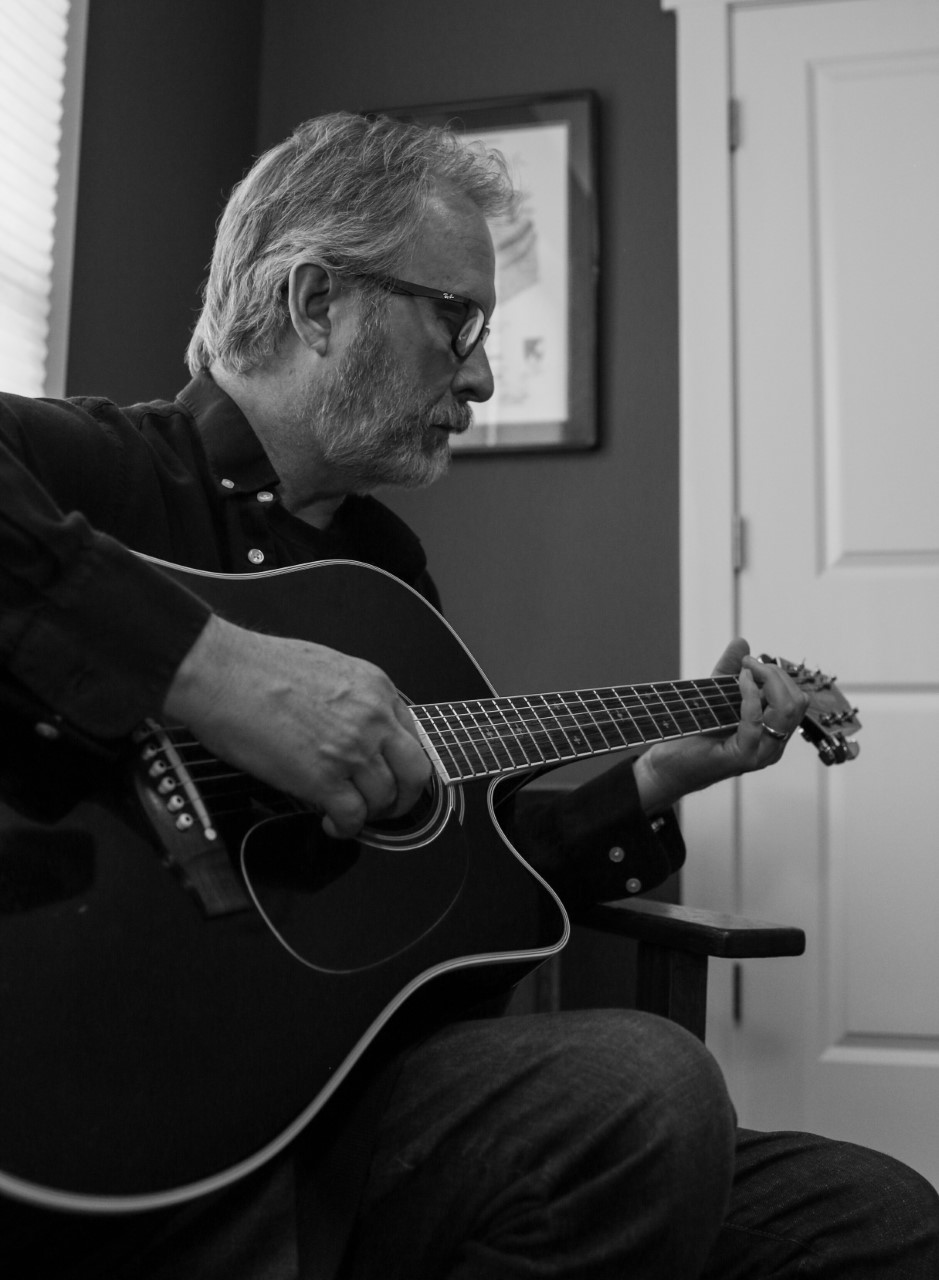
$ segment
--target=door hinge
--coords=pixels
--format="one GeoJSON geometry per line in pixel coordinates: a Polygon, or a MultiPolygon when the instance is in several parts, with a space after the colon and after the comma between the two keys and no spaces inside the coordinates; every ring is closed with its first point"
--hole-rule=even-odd
{"type": "Polygon", "coordinates": [[[742,515],[736,514],[733,519],[732,538],[732,555],[733,573],[741,573],[746,567],[747,535],[746,520],[742,515]]]}
{"type": "Polygon", "coordinates": [[[732,979],[732,1018],[734,1026],[741,1026],[743,1019],[743,967],[738,961],[733,964],[732,979]]]}
{"type": "Polygon", "coordinates": [[[741,146],[741,104],[739,98],[733,97],[728,100],[728,143],[730,152],[734,152],[741,146]]]}

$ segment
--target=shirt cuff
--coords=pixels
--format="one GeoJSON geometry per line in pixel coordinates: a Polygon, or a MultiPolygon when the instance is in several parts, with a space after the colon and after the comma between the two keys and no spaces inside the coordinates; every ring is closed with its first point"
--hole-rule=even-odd
{"type": "Polygon", "coordinates": [[[518,850],[571,907],[634,896],[656,887],[682,866],[686,850],[675,816],[671,811],[651,819],[643,812],[630,760],[617,765],[578,788],[541,797],[537,791],[517,796],[513,815],[507,818],[518,850]]]}

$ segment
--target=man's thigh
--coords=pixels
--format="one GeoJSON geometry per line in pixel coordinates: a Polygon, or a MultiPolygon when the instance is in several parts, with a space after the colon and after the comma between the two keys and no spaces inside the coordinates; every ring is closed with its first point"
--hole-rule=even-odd
{"type": "Polygon", "coordinates": [[[732,1170],[733,1116],[719,1071],[707,1051],[686,1032],[656,1017],[620,1010],[469,1021],[446,1028],[408,1055],[383,1122],[346,1273],[357,1280],[375,1277],[512,1277],[516,1276],[643,1277],[697,1275],[723,1218],[732,1170]]]}

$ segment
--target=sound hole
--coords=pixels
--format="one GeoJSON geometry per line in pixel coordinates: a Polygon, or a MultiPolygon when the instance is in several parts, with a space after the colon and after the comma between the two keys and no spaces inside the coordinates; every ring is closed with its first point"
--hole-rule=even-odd
{"type": "Polygon", "coordinates": [[[357,840],[332,840],[323,833],[318,819],[309,814],[275,818],[259,825],[247,838],[242,853],[243,874],[259,910],[276,938],[299,960],[312,968],[335,973],[351,973],[380,964],[407,950],[434,929],[459,897],[467,873],[468,855],[461,825],[451,818],[449,794],[440,786],[433,788],[414,814],[371,827],[357,840]]]}
{"type": "Polygon", "coordinates": [[[364,827],[360,839],[371,847],[403,850],[409,848],[416,848],[432,839],[447,820],[453,808],[454,793],[442,785],[434,774],[415,806],[406,814],[393,818],[379,820],[364,827]]]}

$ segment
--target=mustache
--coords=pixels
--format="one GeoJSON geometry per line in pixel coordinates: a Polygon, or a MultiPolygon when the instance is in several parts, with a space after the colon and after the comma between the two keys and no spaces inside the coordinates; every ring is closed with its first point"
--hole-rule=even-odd
{"type": "Polygon", "coordinates": [[[454,434],[464,434],[473,423],[473,414],[471,406],[467,404],[461,404],[444,407],[435,406],[425,409],[421,415],[422,425],[427,426],[442,427],[454,434]]]}

